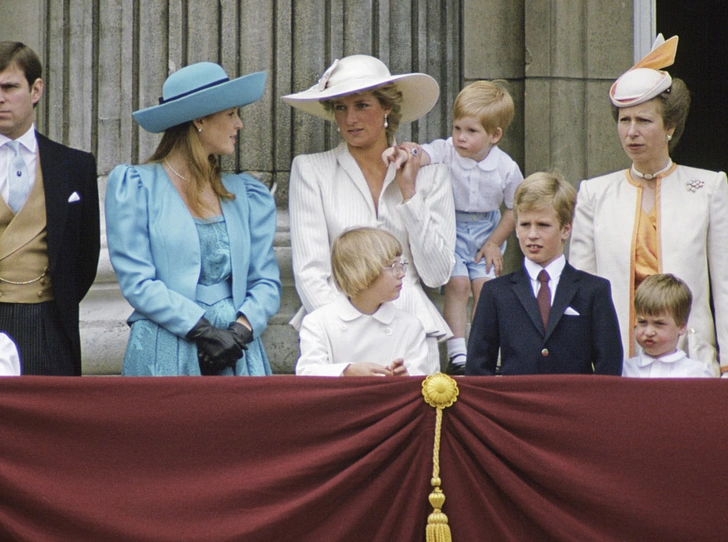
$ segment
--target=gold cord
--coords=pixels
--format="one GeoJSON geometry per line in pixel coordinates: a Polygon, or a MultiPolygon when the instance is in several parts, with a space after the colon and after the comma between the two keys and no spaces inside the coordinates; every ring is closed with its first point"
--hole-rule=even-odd
{"type": "Polygon", "coordinates": [[[441,372],[427,377],[422,384],[422,391],[425,401],[436,409],[435,438],[433,448],[433,469],[431,484],[434,488],[428,499],[434,511],[428,516],[428,524],[426,528],[426,542],[451,542],[452,538],[447,516],[442,511],[445,500],[445,496],[441,489],[439,454],[440,449],[443,409],[452,405],[457,399],[459,391],[455,380],[441,372]]]}

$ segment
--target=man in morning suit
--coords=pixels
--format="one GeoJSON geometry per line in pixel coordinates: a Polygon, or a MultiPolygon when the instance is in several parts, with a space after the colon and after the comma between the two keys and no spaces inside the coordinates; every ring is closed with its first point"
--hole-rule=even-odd
{"type": "Polygon", "coordinates": [[[621,375],[623,352],[609,281],[572,268],[563,255],[564,245],[570,234],[576,196],[575,190],[561,176],[539,172],[531,175],[519,185],[514,197],[517,237],[525,258],[522,270],[485,282],[471,327],[465,375],[496,375],[499,352],[501,358],[499,374],[508,375],[547,374],[590,374],[621,375]]]}
{"type": "Polygon", "coordinates": [[[96,162],[92,155],[54,142],[35,131],[33,111],[43,92],[40,60],[30,48],[19,42],[1,41],[0,46],[0,196],[0,330],[12,338],[18,347],[22,374],[49,375],[81,375],[81,354],[79,330],[79,303],[94,282],[99,256],[99,212],[96,162]]]}

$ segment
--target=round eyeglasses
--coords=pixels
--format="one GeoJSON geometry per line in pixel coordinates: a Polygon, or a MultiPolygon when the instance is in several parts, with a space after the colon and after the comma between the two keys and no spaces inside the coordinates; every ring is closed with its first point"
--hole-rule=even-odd
{"type": "Polygon", "coordinates": [[[406,271],[408,264],[407,260],[402,262],[398,262],[391,264],[393,265],[385,266],[382,268],[390,271],[395,278],[399,277],[401,275],[406,274],[406,271]]]}

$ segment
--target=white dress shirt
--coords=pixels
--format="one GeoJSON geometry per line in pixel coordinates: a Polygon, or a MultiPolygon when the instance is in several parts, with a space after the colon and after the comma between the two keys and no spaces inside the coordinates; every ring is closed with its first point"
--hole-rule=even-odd
{"type": "MultiPolygon", "coordinates": [[[[37,153],[37,141],[35,135],[35,125],[33,124],[27,132],[20,136],[17,140],[20,144],[20,152],[21,156],[25,162],[29,176],[30,188],[31,190],[35,182],[36,175],[37,153]]],[[[4,135],[0,134],[0,194],[6,203],[8,201],[9,193],[9,185],[7,177],[8,168],[15,154],[6,144],[11,140],[4,135]]]]}
{"type": "Polygon", "coordinates": [[[715,377],[712,367],[706,362],[689,358],[682,350],[678,349],[674,353],[662,356],[658,358],[653,358],[643,353],[638,356],[625,360],[623,364],[623,376],[628,377],[657,378],[715,377]]]}
{"type": "Polygon", "coordinates": [[[492,147],[486,157],[478,162],[470,158],[459,156],[452,143],[452,137],[445,140],[439,139],[420,146],[428,155],[432,164],[444,163],[450,169],[455,208],[459,212],[483,213],[498,210],[503,202],[508,209],[513,209],[513,199],[516,188],[524,180],[518,164],[506,153],[496,146],[492,147]]]}
{"type": "Polygon", "coordinates": [[[541,270],[545,269],[549,276],[549,285],[551,296],[551,305],[553,305],[557,287],[562,273],[566,263],[566,258],[562,255],[544,267],[531,261],[527,258],[524,258],[524,264],[526,271],[529,276],[534,295],[536,297],[541,286],[537,278],[541,270]]]}
{"type": "Polygon", "coordinates": [[[296,374],[314,376],[340,376],[349,364],[367,362],[375,363],[385,366],[400,358],[404,359],[404,365],[410,376],[430,374],[439,371],[439,366],[430,366],[424,329],[417,318],[396,308],[391,302],[383,303],[373,315],[362,314],[342,295],[333,302],[314,311],[304,318],[300,332],[300,345],[301,355],[296,365],[296,374]]]}

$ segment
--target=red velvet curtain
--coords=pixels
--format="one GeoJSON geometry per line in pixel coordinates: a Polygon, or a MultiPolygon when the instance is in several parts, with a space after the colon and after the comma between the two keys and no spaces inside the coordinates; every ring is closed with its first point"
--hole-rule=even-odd
{"type": "MultiPolygon", "coordinates": [[[[424,541],[428,513],[436,411],[421,398],[421,378],[390,379],[372,378],[349,379],[277,376],[262,378],[63,378],[25,377],[0,379],[0,540],[209,541],[424,541]]],[[[444,410],[440,456],[442,487],[447,499],[444,506],[454,541],[609,541],[613,540],[728,541],[724,507],[728,497],[727,432],[728,383],[718,380],[649,380],[583,376],[535,377],[457,378],[460,393],[456,404],[444,410]]]]}

